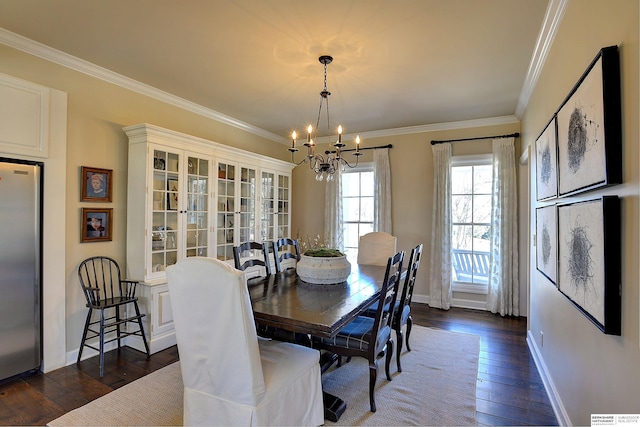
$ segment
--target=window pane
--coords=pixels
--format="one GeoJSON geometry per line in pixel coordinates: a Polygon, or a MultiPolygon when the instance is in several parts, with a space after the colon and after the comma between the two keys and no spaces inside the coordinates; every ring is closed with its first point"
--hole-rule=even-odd
{"type": "Polygon", "coordinates": [[[472,250],[472,227],[464,225],[453,225],[452,228],[452,249],[459,249],[472,250]]]}
{"type": "Polygon", "coordinates": [[[472,166],[466,166],[462,167],[452,167],[452,194],[471,194],[472,190],[472,166]]]}
{"type": "Polygon", "coordinates": [[[492,165],[482,165],[478,166],[474,166],[474,190],[473,190],[475,194],[491,194],[492,190],[492,165]]]}
{"type": "Polygon", "coordinates": [[[474,202],[473,209],[473,223],[490,223],[491,217],[491,195],[474,195],[473,198],[474,202]]]}
{"type": "Polygon", "coordinates": [[[471,222],[472,218],[472,196],[468,195],[463,195],[459,196],[452,196],[452,219],[453,223],[471,222]]]}
{"type": "Polygon", "coordinates": [[[344,224],[344,230],[345,230],[343,238],[345,247],[351,247],[358,248],[358,243],[359,237],[358,230],[359,228],[357,223],[353,224],[344,224]]]}
{"type": "Polygon", "coordinates": [[[359,200],[361,200],[360,221],[370,222],[374,222],[374,197],[363,197],[359,200]]]}
{"type": "Polygon", "coordinates": [[[346,173],[342,175],[341,180],[343,197],[357,197],[359,194],[359,181],[360,181],[358,173],[346,173]]]}
{"type": "Polygon", "coordinates": [[[371,223],[361,223],[359,231],[359,235],[361,236],[363,235],[374,231],[373,228],[373,224],[371,223]]]}
{"type": "Polygon", "coordinates": [[[346,223],[347,221],[351,222],[356,222],[360,220],[360,215],[359,198],[343,198],[343,219],[346,223]]]}
{"type": "Polygon", "coordinates": [[[474,226],[473,233],[474,238],[473,245],[473,250],[483,252],[489,253],[490,249],[491,230],[491,226],[474,226]]]}
{"type": "Polygon", "coordinates": [[[375,189],[374,185],[374,175],[373,170],[369,172],[364,172],[360,173],[361,179],[361,196],[369,196],[373,197],[375,189]]]}

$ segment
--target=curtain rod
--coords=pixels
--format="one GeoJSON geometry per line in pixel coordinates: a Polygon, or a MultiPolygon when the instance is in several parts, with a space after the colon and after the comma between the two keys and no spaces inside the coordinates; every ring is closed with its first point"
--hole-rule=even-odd
{"type": "MultiPolygon", "coordinates": [[[[392,144],[387,144],[389,145],[370,147],[362,147],[359,149],[360,151],[374,149],[391,148],[393,147],[392,144]]],[[[356,151],[355,149],[344,149],[346,150],[341,150],[341,152],[345,152],[356,151]]]]}
{"type": "Polygon", "coordinates": [[[464,138],[459,139],[441,140],[433,140],[431,141],[431,145],[450,142],[468,141],[473,140],[478,140],[498,138],[514,137],[518,137],[521,135],[520,134],[516,132],[516,133],[502,135],[488,136],[484,137],[464,138]]]}

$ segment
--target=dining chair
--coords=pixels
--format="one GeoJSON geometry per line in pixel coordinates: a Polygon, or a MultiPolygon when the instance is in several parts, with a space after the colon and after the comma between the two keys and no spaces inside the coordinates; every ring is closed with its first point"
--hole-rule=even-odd
{"type": "Polygon", "coordinates": [[[243,271],[248,272],[247,278],[259,277],[263,278],[271,275],[271,265],[269,255],[271,244],[270,242],[265,242],[261,243],[252,241],[248,241],[233,247],[234,263],[236,269],[243,271]],[[260,253],[261,258],[256,256],[256,251],[260,253]]]}
{"type": "MultiPolygon", "coordinates": [[[[422,256],[423,244],[418,244],[411,252],[406,271],[404,285],[400,297],[396,299],[393,321],[393,328],[396,333],[397,342],[396,355],[398,372],[402,372],[400,359],[403,346],[403,333],[402,329],[406,324],[406,335],[404,339],[408,351],[412,351],[409,344],[409,337],[412,329],[413,321],[411,314],[410,307],[416,278],[422,256]]],[[[377,310],[377,303],[374,303],[365,314],[370,317],[374,317],[377,310]]]]}
{"type": "Polygon", "coordinates": [[[184,425],[287,425],[316,426],[324,423],[323,398],[318,350],[289,343],[260,339],[256,333],[251,303],[244,273],[215,258],[191,257],[186,258],[167,268],[166,272],[171,301],[184,388],[184,425]]]}
{"type": "Polygon", "coordinates": [[[273,250],[275,262],[276,272],[280,272],[287,269],[295,268],[296,264],[300,259],[300,253],[298,239],[282,238],[273,242],[273,250]],[[291,261],[286,260],[295,260],[295,262],[291,261]]]}
{"type": "Polygon", "coordinates": [[[342,357],[358,356],[367,359],[369,363],[369,395],[371,412],[376,412],[375,397],[375,386],[377,378],[377,360],[386,355],[385,369],[387,378],[391,382],[390,365],[393,352],[393,341],[391,333],[394,311],[390,308],[395,305],[404,255],[404,251],[400,251],[388,259],[384,278],[380,293],[377,300],[378,308],[374,317],[360,316],[348,323],[334,338],[314,337],[314,346],[320,350],[324,350],[338,355],[339,364],[342,357]]]}
{"type": "Polygon", "coordinates": [[[89,310],[86,319],[77,359],[77,363],[80,363],[84,347],[89,347],[99,352],[100,377],[104,377],[104,345],[115,340],[120,350],[124,338],[132,335],[141,336],[146,350],[147,358],[151,357],[142,321],[145,314],[141,314],[135,294],[138,281],[122,280],[119,265],[114,259],[103,256],[95,256],[86,259],[80,263],[77,271],[79,279],[86,301],[86,306],[89,310]],[[91,321],[94,311],[100,311],[100,320],[91,321]],[[98,348],[87,342],[97,337],[99,340],[98,348]],[[104,338],[115,331],[115,336],[105,340],[104,338]],[[131,331],[127,326],[131,324],[135,325],[131,331]],[[130,309],[126,310],[128,305],[130,309]]]}
{"type": "Polygon", "coordinates": [[[397,238],[386,232],[370,232],[360,237],[359,240],[357,262],[359,264],[386,266],[389,257],[393,257],[396,252],[397,238]]]}

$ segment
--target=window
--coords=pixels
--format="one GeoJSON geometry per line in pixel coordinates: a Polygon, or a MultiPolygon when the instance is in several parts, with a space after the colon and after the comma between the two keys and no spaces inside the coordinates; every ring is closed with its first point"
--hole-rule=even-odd
{"type": "Polygon", "coordinates": [[[364,234],[374,231],[374,208],[375,194],[373,164],[360,167],[343,172],[341,180],[342,188],[343,220],[343,240],[345,253],[349,262],[356,262],[357,257],[359,237],[364,234]]]}
{"type": "Polygon", "coordinates": [[[489,256],[491,236],[491,212],[492,172],[491,155],[484,156],[460,156],[452,158],[452,267],[452,278],[454,289],[458,291],[486,293],[489,271],[489,256]]]}

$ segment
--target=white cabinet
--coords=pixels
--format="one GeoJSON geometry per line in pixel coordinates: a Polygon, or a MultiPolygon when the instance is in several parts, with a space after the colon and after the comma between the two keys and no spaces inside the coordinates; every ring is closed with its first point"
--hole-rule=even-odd
{"type": "Polygon", "coordinates": [[[259,224],[257,220],[259,211],[258,196],[257,192],[259,185],[257,168],[220,158],[217,162],[217,177],[216,256],[219,260],[228,261],[233,261],[233,253],[232,248],[246,241],[256,241],[259,234],[259,224]]]}
{"type": "Polygon", "coordinates": [[[210,252],[210,241],[209,237],[211,193],[209,187],[212,157],[208,154],[177,149],[154,143],[131,143],[129,151],[129,176],[127,214],[127,259],[128,275],[153,284],[164,280],[166,267],[188,256],[208,256],[210,252]]]}
{"type": "MultiPolygon", "coordinates": [[[[185,257],[196,256],[214,257],[233,264],[233,246],[245,241],[274,240],[281,237],[290,237],[290,189],[292,164],[147,124],[141,124],[123,128],[129,139],[126,259],[127,277],[142,281],[138,291],[141,308],[147,315],[143,319],[151,351],[156,352],[176,343],[165,269],[185,257]]],[[[142,348],[142,340],[128,342],[136,348],[142,348]]]]}

